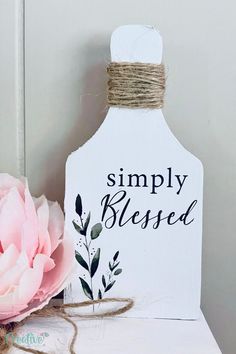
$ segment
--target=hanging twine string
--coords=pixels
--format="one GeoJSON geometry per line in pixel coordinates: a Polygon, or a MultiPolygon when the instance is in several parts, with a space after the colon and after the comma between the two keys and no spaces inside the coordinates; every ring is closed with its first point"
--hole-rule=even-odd
{"type": "Polygon", "coordinates": [[[73,303],[63,304],[59,306],[47,306],[40,310],[33,313],[26,319],[20,322],[10,323],[6,325],[0,325],[0,354],[7,354],[9,350],[12,346],[22,351],[35,354],[49,354],[47,352],[25,347],[18,344],[13,341],[6,339],[8,334],[10,333],[15,336],[17,335],[17,330],[25,324],[28,319],[39,317],[45,318],[52,317],[59,317],[71,324],[74,332],[68,349],[70,354],[77,354],[75,350],[75,343],[78,336],[78,328],[76,323],[71,319],[74,317],[85,319],[96,319],[107,318],[117,316],[125,313],[133,307],[134,303],[133,299],[127,298],[107,298],[103,299],[77,303],[73,303]],[[70,314],[66,312],[66,309],[76,309],[88,307],[101,304],[109,304],[109,303],[122,305],[118,309],[106,310],[103,312],[88,314],[70,314]]]}
{"type": "Polygon", "coordinates": [[[114,106],[132,108],[144,108],[157,109],[162,108],[164,103],[165,83],[165,69],[163,64],[159,64],[141,63],[137,62],[133,63],[125,62],[111,62],[107,68],[107,72],[109,76],[108,85],[108,96],[107,98],[109,106],[114,106]]]}

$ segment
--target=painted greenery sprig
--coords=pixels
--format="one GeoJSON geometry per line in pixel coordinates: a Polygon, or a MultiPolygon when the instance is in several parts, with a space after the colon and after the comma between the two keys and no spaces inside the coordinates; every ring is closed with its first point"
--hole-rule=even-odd
{"type": "Polygon", "coordinates": [[[119,251],[117,251],[114,256],[112,262],[109,262],[109,271],[107,279],[106,279],[105,275],[102,275],[102,278],[103,292],[100,288],[98,294],[98,299],[102,299],[105,293],[109,291],[114,285],[116,282],[117,281],[113,278],[115,277],[122,273],[122,269],[118,267],[120,263],[118,260],[119,255],[119,251]]]}
{"type": "MultiPolygon", "coordinates": [[[[89,234],[88,230],[89,226],[91,217],[91,213],[89,212],[84,222],[82,215],[86,213],[83,213],[82,200],[80,195],[78,193],[75,203],[75,211],[79,217],[79,221],[74,220],[72,221],[75,229],[81,236],[80,243],[80,247],[82,247],[82,243],[86,251],[87,259],[85,259],[76,249],[75,253],[75,257],[80,266],[84,268],[88,275],[89,280],[79,277],[82,288],[85,295],[87,297],[91,300],[95,300],[95,293],[94,288],[93,279],[97,271],[99,266],[101,253],[101,249],[99,247],[95,252],[95,248],[92,247],[93,241],[97,239],[100,235],[103,229],[101,223],[97,223],[91,227],[89,234]]],[[[103,274],[102,279],[103,290],[99,289],[97,298],[102,299],[104,294],[112,288],[116,281],[114,278],[115,277],[122,273],[122,269],[118,267],[120,263],[118,260],[119,255],[119,251],[117,251],[114,256],[112,262],[109,262],[109,272],[107,280],[103,274]]]]}
{"type": "Polygon", "coordinates": [[[95,275],[99,265],[100,259],[100,255],[101,251],[99,247],[94,254],[91,250],[91,245],[92,241],[99,237],[102,230],[102,224],[98,223],[91,227],[90,235],[88,235],[88,229],[90,222],[91,215],[90,211],[84,223],[82,216],[83,213],[82,202],[80,195],[78,194],[75,204],[75,209],[80,219],[80,225],[73,219],[73,224],[75,229],[79,234],[83,236],[83,244],[86,250],[87,254],[87,260],[85,260],[81,254],[77,251],[75,251],[75,256],[78,263],[88,272],[89,278],[89,283],[81,277],[79,277],[84,294],[90,299],[94,301],[93,279],[94,275],[95,275]]]}

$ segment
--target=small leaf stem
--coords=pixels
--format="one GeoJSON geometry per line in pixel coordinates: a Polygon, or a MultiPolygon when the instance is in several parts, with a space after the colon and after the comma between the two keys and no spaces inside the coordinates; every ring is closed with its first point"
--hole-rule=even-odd
{"type": "MultiPolygon", "coordinates": [[[[91,275],[91,261],[90,250],[91,240],[88,244],[87,233],[87,231],[85,235],[84,234],[85,240],[86,248],[88,256],[89,269],[90,283],[92,294],[93,298],[94,298],[93,287],[93,283],[91,275]]],[[[83,222],[81,216],[80,218],[82,227],[84,227],[83,222]]],[[[93,306],[93,313],[94,311],[94,304],[93,306]]]]}

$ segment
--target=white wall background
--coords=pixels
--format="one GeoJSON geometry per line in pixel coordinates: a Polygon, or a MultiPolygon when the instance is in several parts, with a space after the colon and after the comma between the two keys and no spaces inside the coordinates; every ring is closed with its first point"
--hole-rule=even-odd
{"type": "Polygon", "coordinates": [[[165,61],[168,68],[168,84],[166,97],[165,116],[171,128],[183,145],[201,159],[205,167],[205,188],[202,308],[212,330],[224,354],[236,354],[236,239],[235,235],[236,221],[236,142],[235,138],[236,128],[236,46],[235,42],[236,24],[235,18],[236,6],[234,1],[204,0],[195,1],[183,0],[176,1],[164,0],[121,0],[117,2],[105,0],[90,1],[71,0],[0,0],[0,42],[1,46],[0,67],[0,170],[28,176],[32,192],[36,194],[44,193],[51,199],[63,200],[64,186],[64,166],[67,155],[90,137],[101,123],[105,115],[105,92],[106,82],[105,67],[109,59],[109,41],[112,30],[121,24],[153,24],[163,33],[165,61]]]}

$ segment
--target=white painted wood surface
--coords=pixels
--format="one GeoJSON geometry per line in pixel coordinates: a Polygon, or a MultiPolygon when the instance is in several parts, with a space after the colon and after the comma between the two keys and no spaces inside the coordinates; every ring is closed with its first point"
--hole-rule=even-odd
{"type": "MultiPolygon", "coordinates": [[[[215,341],[202,314],[198,321],[155,320],[131,319],[112,319],[108,320],[76,321],[80,332],[76,344],[76,353],[79,354],[174,354],[222,354],[215,341]]],[[[46,320],[32,321],[20,330],[20,334],[23,336],[30,332],[34,334],[45,333],[49,333],[42,345],[34,346],[35,349],[44,350],[53,353],[68,354],[68,344],[71,337],[72,331],[71,327],[57,319],[53,320],[46,320]]],[[[12,350],[10,354],[18,354],[18,350],[12,350]]]]}
{"type": "MultiPolygon", "coordinates": [[[[69,156],[66,169],[66,193],[65,197],[66,229],[74,238],[76,249],[89,264],[97,249],[101,250],[98,270],[92,279],[84,268],[78,263],[71,286],[71,294],[67,295],[68,301],[78,302],[86,299],[79,277],[86,281],[94,299],[97,299],[99,288],[104,297],[134,297],[135,307],[125,315],[129,317],[193,319],[198,318],[200,310],[201,270],[203,169],[201,162],[182,146],[170,130],[160,109],[130,109],[111,107],[101,127],[87,143],[69,156]],[[91,211],[91,217],[86,239],[90,240],[89,236],[92,225],[100,222],[103,228],[100,236],[92,242],[89,251],[84,246],[85,238],[74,229],[73,220],[82,225],[75,210],[75,201],[78,194],[82,196],[83,212],[83,220],[91,211]],[[108,285],[108,264],[119,250],[119,267],[123,270],[119,276],[112,276],[110,283],[114,285],[107,294],[102,283],[103,274],[108,285]],[[147,186],[142,188],[143,176],[140,177],[140,187],[129,186],[127,174],[145,175],[147,186]],[[153,227],[158,220],[157,216],[162,209],[161,218],[167,218],[170,213],[175,213],[170,223],[175,222],[173,226],[163,219],[158,228],[153,227]],[[150,210],[150,220],[147,227],[142,229],[141,225],[148,210],[150,210]],[[188,209],[191,210],[185,222],[177,221],[188,209]],[[133,221],[126,222],[136,211],[138,215],[133,221]],[[120,172],[124,176],[120,187],[120,172]],[[124,209],[124,215],[121,222],[119,221],[124,209]],[[109,200],[107,209],[104,200],[109,200]],[[108,177],[112,175],[112,184],[108,177]],[[141,218],[142,222],[137,223],[141,218]]],[[[120,27],[113,32],[111,39],[111,60],[117,62],[141,62],[161,64],[162,58],[162,38],[158,31],[151,26],[129,25],[120,27]]]]}

